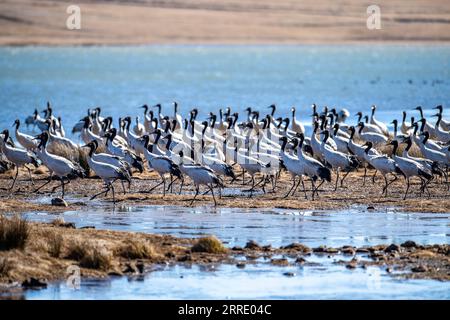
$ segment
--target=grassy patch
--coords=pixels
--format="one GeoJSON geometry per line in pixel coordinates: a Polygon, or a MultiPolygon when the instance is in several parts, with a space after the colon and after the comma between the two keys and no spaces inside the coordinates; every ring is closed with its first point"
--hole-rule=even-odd
{"type": "Polygon", "coordinates": [[[28,222],[17,215],[9,219],[4,216],[0,216],[0,250],[23,249],[29,236],[29,231],[30,233],[28,222]]]}
{"type": "Polygon", "coordinates": [[[123,245],[119,247],[115,250],[115,255],[120,256],[127,259],[149,259],[155,256],[155,252],[153,246],[147,244],[139,241],[129,240],[123,245]]]}
{"type": "Polygon", "coordinates": [[[92,269],[107,270],[111,267],[112,261],[111,254],[107,250],[91,244],[88,242],[74,242],[69,246],[68,251],[66,258],[69,259],[78,261],[80,266],[86,268],[92,269]]]}
{"type": "Polygon", "coordinates": [[[4,258],[0,258],[0,278],[2,277],[6,277],[8,276],[10,271],[12,270],[14,266],[13,262],[9,259],[5,257],[4,258]]]}
{"type": "Polygon", "coordinates": [[[221,242],[221,241],[214,236],[210,236],[201,238],[192,246],[191,251],[194,252],[202,252],[219,254],[220,253],[224,253],[227,251],[226,249],[221,242]]]}
{"type": "Polygon", "coordinates": [[[55,232],[53,232],[49,234],[48,239],[48,244],[47,242],[48,248],[48,252],[51,257],[58,258],[60,257],[64,242],[64,240],[63,236],[55,232]]]}

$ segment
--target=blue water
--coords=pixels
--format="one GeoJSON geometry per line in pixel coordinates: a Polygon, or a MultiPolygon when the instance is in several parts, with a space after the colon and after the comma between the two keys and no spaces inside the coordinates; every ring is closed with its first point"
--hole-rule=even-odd
{"type": "MultiPolygon", "coordinates": [[[[85,114],[88,107],[101,106],[106,114],[116,117],[120,115],[135,115],[143,113],[140,105],[162,103],[164,114],[172,113],[171,101],[178,100],[183,115],[194,106],[199,108],[202,116],[209,112],[228,105],[239,111],[249,106],[263,110],[271,103],[278,103],[280,115],[287,115],[291,106],[296,105],[300,113],[296,116],[306,123],[310,123],[310,107],[311,103],[348,108],[353,114],[360,110],[369,110],[371,104],[378,104],[378,119],[390,121],[401,116],[401,110],[408,110],[422,104],[427,110],[427,114],[432,114],[431,108],[438,104],[447,105],[450,100],[450,46],[219,46],[144,46],[140,47],[67,47],[57,48],[35,47],[0,47],[0,129],[10,127],[15,118],[23,118],[37,107],[44,109],[47,99],[53,103],[56,114],[62,116],[67,129],[85,114]]],[[[416,111],[410,111],[409,115],[418,115],[416,111]]]]}

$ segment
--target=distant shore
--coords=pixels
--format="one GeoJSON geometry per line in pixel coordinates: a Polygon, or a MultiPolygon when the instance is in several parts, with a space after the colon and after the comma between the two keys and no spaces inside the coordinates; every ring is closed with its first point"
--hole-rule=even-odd
{"type": "Polygon", "coordinates": [[[133,1],[118,0],[113,2],[85,0],[76,2],[81,10],[81,30],[68,30],[65,23],[70,14],[66,13],[67,7],[73,3],[69,1],[46,0],[35,2],[28,0],[5,0],[0,3],[0,46],[46,45],[51,46],[74,45],[78,46],[109,45],[188,44],[352,44],[356,43],[377,44],[405,43],[410,44],[450,43],[450,2],[442,0],[418,1],[413,2],[404,0],[388,1],[382,0],[377,2],[381,10],[381,30],[369,30],[366,25],[368,3],[356,0],[330,1],[249,0],[243,1],[224,0],[156,1],[151,0],[133,1]]]}

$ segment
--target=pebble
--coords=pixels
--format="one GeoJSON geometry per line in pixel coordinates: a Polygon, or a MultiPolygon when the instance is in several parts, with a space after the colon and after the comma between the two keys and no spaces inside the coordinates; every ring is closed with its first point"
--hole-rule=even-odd
{"type": "Polygon", "coordinates": [[[280,258],[282,259],[271,259],[271,264],[281,266],[288,266],[289,264],[288,260],[284,258],[280,258]]]}
{"type": "Polygon", "coordinates": [[[285,276],[290,277],[294,277],[296,274],[292,272],[286,272],[282,274],[285,276]]]}
{"type": "Polygon", "coordinates": [[[428,268],[427,267],[423,265],[418,265],[420,266],[414,267],[410,270],[413,272],[419,273],[420,272],[424,272],[428,271],[428,268]]]}
{"type": "Polygon", "coordinates": [[[33,277],[27,279],[22,283],[22,287],[27,288],[46,288],[47,286],[47,284],[45,280],[38,279],[33,277]]]}
{"type": "Polygon", "coordinates": [[[54,198],[52,199],[51,200],[51,204],[54,206],[68,207],[68,205],[66,201],[64,199],[60,198],[54,198]]]}
{"type": "Polygon", "coordinates": [[[401,247],[408,248],[416,248],[417,246],[417,245],[414,241],[408,240],[401,244],[401,247]]]}
{"type": "Polygon", "coordinates": [[[244,263],[237,263],[236,266],[237,268],[241,269],[245,268],[246,264],[244,263]]]}
{"type": "Polygon", "coordinates": [[[298,258],[297,258],[295,262],[298,264],[302,265],[307,262],[306,261],[304,258],[300,257],[298,258]]]}
{"type": "Polygon", "coordinates": [[[253,240],[249,240],[251,241],[248,241],[245,247],[247,249],[260,249],[261,247],[258,243],[253,240]]]}
{"type": "Polygon", "coordinates": [[[390,245],[383,250],[386,252],[395,252],[400,251],[400,246],[399,246],[395,244],[392,244],[390,245]]]}

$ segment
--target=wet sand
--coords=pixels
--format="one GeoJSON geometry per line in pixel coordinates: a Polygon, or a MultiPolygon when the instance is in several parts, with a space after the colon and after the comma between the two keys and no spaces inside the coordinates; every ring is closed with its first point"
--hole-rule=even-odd
{"type": "Polygon", "coordinates": [[[156,1],[152,0],[128,1],[100,1],[84,0],[76,2],[81,8],[81,30],[70,30],[66,29],[67,7],[75,3],[71,1],[44,0],[40,1],[26,0],[5,0],[0,2],[0,45],[119,45],[142,44],[257,44],[350,43],[405,42],[409,43],[450,42],[450,2],[443,0],[382,0],[375,2],[381,9],[381,30],[370,30],[366,28],[367,8],[372,2],[353,0],[332,1],[328,0],[307,0],[303,1],[283,0],[279,1],[265,0],[222,0],[156,1]]]}
{"type": "MultiPolygon", "coordinates": [[[[406,184],[403,178],[399,178],[396,182],[389,186],[388,197],[380,196],[384,183],[383,178],[379,173],[372,184],[373,170],[369,170],[365,185],[363,187],[363,169],[350,173],[344,182],[344,187],[334,191],[334,174],[332,183],[325,183],[319,190],[319,199],[311,200],[311,185],[309,181],[305,181],[308,199],[305,199],[301,185],[293,197],[283,198],[292,184],[290,175],[283,171],[274,193],[270,184],[265,185],[265,194],[258,186],[251,198],[249,192],[244,192],[250,188],[250,176],[246,176],[246,185],[242,185],[241,177],[231,185],[226,178],[222,199],[218,197],[217,189],[215,194],[219,207],[254,208],[278,208],[306,210],[339,210],[357,206],[377,210],[382,210],[388,208],[399,211],[412,212],[450,213],[449,192],[446,185],[438,181],[432,182],[429,186],[431,197],[426,194],[419,196],[420,180],[412,178],[410,192],[406,200],[403,200],[406,184]]],[[[100,179],[93,178],[72,181],[66,188],[66,198],[75,199],[68,201],[68,207],[62,207],[52,206],[49,200],[45,202],[38,202],[43,195],[50,196],[50,190],[60,182],[54,181],[39,194],[32,192],[39,186],[45,182],[48,175],[45,168],[41,167],[34,172],[40,173],[34,175],[36,186],[30,184],[26,171],[21,170],[14,194],[4,189],[12,184],[13,171],[0,175],[0,213],[36,211],[51,211],[71,210],[91,205],[90,197],[101,190],[103,185],[100,179]]],[[[194,194],[193,186],[187,178],[181,196],[179,194],[180,185],[179,181],[175,182],[173,188],[173,193],[167,193],[163,198],[162,191],[162,186],[149,193],[150,189],[162,180],[153,172],[134,175],[131,190],[123,195],[120,183],[116,182],[116,204],[161,205],[172,205],[189,206],[194,194]]],[[[211,194],[198,196],[193,206],[214,206],[211,194]]],[[[112,198],[111,192],[106,198],[102,197],[97,199],[111,204],[112,198]]],[[[60,197],[60,189],[51,196],[60,197]]],[[[206,191],[203,186],[200,191],[206,191]]]]}

